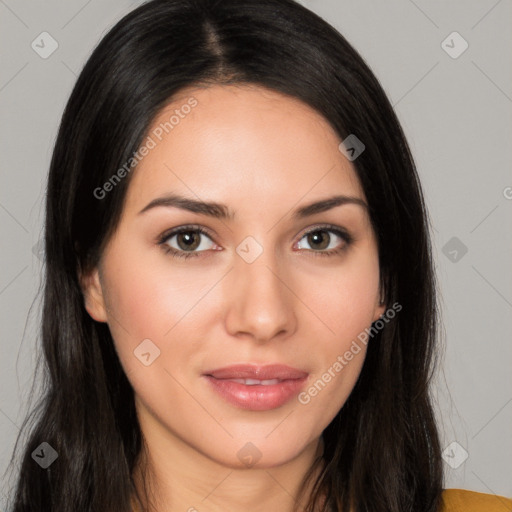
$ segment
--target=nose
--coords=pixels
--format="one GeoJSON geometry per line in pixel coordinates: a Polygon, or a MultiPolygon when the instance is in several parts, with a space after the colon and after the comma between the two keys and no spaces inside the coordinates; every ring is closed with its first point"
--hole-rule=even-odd
{"type": "Polygon", "coordinates": [[[269,341],[279,336],[281,340],[293,334],[297,327],[297,319],[295,315],[295,304],[297,300],[293,292],[293,286],[290,282],[290,273],[280,266],[270,250],[265,250],[252,264],[235,255],[234,267],[228,276],[228,280],[225,284],[226,304],[228,309],[225,317],[226,329],[230,335],[240,338],[251,338],[260,343],[269,341]]]}

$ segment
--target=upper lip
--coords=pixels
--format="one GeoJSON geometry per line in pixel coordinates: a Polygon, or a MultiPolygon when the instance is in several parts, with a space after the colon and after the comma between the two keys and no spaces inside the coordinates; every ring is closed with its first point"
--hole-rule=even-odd
{"type": "Polygon", "coordinates": [[[251,364],[238,364],[205,372],[205,375],[213,377],[217,379],[247,379],[266,380],[277,379],[282,380],[301,379],[307,377],[308,373],[286,365],[279,364],[265,365],[263,366],[251,364]]]}

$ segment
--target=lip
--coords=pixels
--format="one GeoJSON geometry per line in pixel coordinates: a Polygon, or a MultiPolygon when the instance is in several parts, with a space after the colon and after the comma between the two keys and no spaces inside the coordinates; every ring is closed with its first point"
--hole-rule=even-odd
{"type": "Polygon", "coordinates": [[[278,364],[261,366],[257,365],[248,365],[242,364],[217,369],[205,372],[203,376],[220,396],[233,405],[239,408],[256,411],[263,411],[277,408],[288,402],[291,398],[299,393],[308,377],[309,373],[284,365],[278,364]],[[249,379],[265,381],[277,380],[277,383],[262,384],[247,384],[233,381],[235,379],[249,379]]]}
{"type": "Polygon", "coordinates": [[[264,380],[277,379],[282,380],[299,379],[307,377],[308,373],[286,365],[278,364],[267,365],[245,364],[238,364],[205,372],[204,375],[211,376],[218,379],[232,379],[239,378],[264,380]]]}

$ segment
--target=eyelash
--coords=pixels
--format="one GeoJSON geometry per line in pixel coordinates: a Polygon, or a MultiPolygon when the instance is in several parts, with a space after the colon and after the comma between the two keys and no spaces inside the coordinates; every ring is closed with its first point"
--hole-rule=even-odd
{"type": "MultiPolygon", "coordinates": [[[[173,257],[186,259],[192,257],[199,257],[203,251],[192,252],[190,251],[179,251],[167,245],[168,240],[176,235],[186,232],[190,232],[199,233],[204,235],[211,239],[212,238],[209,232],[200,226],[195,225],[183,226],[164,233],[159,237],[157,243],[161,246],[165,253],[169,254],[173,257]]],[[[327,251],[320,251],[308,250],[316,256],[335,256],[345,251],[354,241],[353,237],[347,232],[336,226],[330,225],[323,225],[321,226],[316,226],[312,229],[304,233],[300,239],[301,240],[309,234],[322,231],[333,233],[344,240],[345,244],[338,248],[327,251]]]]}

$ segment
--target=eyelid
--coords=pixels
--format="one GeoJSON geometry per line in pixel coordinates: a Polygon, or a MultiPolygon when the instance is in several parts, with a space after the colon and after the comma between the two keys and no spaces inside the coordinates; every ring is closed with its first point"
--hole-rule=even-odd
{"type": "Polygon", "coordinates": [[[166,230],[164,233],[160,234],[157,238],[157,243],[163,243],[173,236],[174,236],[183,232],[196,231],[201,233],[209,237],[213,241],[214,236],[211,231],[207,228],[203,226],[195,224],[191,224],[187,225],[184,225],[166,230]]]}
{"type": "MultiPolygon", "coordinates": [[[[197,231],[208,236],[214,242],[214,236],[210,229],[198,224],[187,224],[174,228],[168,229],[157,237],[157,242],[164,242],[172,236],[187,231],[197,231]]],[[[352,235],[343,227],[331,224],[324,224],[320,223],[307,228],[304,232],[301,233],[299,240],[309,233],[321,230],[330,230],[342,233],[346,238],[353,239],[352,235]]]]}
{"type": "Polygon", "coordinates": [[[352,238],[349,232],[344,228],[340,226],[331,224],[324,224],[320,223],[307,228],[301,235],[300,238],[301,239],[306,235],[312,232],[321,231],[323,230],[328,231],[333,231],[337,233],[341,233],[348,238],[352,238]]]}

